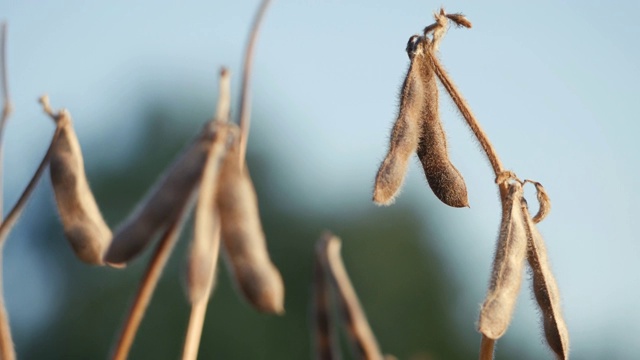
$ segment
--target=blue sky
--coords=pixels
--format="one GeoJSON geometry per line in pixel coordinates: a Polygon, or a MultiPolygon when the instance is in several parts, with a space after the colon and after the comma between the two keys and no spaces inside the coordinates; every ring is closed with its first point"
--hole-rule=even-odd
{"type": "MultiPolygon", "coordinates": [[[[474,24],[471,30],[451,28],[440,49],[441,58],[499,152],[503,163],[522,177],[543,182],[553,202],[551,215],[540,225],[561,290],[572,341],[584,353],[599,349],[604,342],[637,355],[640,351],[640,244],[633,225],[640,215],[637,192],[640,178],[637,111],[640,55],[638,48],[640,1],[562,3],[547,1],[518,3],[502,2],[453,1],[443,4],[451,12],[463,11],[474,24]]],[[[237,91],[244,42],[258,1],[217,2],[121,1],[105,2],[63,1],[15,1],[2,4],[2,18],[9,21],[9,76],[15,111],[6,131],[5,146],[5,207],[13,204],[43,153],[53,129],[35,102],[38,96],[47,91],[54,107],[67,106],[75,117],[77,131],[86,150],[108,138],[123,142],[114,151],[126,154],[133,133],[140,130],[132,116],[146,97],[170,97],[181,89],[171,85],[189,83],[214,105],[218,67],[228,65],[235,76],[233,86],[237,91]],[[107,123],[94,121],[96,114],[111,113],[113,121],[107,123]]],[[[398,90],[409,62],[404,51],[407,39],[432,21],[432,12],[442,4],[419,1],[273,1],[259,38],[254,66],[254,107],[268,112],[269,123],[254,123],[251,140],[270,145],[297,181],[287,185],[317,196],[285,203],[289,207],[317,211],[356,211],[368,205],[376,168],[385,154],[389,132],[397,110],[398,90]]],[[[499,204],[490,167],[450,101],[443,95],[440,105],[453,161],[466,179],[471,209],[460,210],[437,206],[438,212],[424,215],[470,225],[442,235],[439,246],[450,260],[462,265],[452,269],[452,276],[468,284],[468,296],[459,300],[461,326],[471,327],[486,288],[499,218],[499,204]]],[[[426,186],[421,171],[414,160],[398,203],[424,202],[424,209],[437,202],[426,186]]],[[[510,333],[523,338],[539,324],[532,300],[524,288],[510,333]]],[[[7,292],[26,293],[10,278],[22,265],[8,258],[5,270],[7,292]]],[[[94,150],[93,161],[110,166],[107,155],[94,150]]],[[[15,307],[13,320],[29,319],[15,307]]],[[[527,195],[533,204],[534,193],[528,188],[527,195]]]]}

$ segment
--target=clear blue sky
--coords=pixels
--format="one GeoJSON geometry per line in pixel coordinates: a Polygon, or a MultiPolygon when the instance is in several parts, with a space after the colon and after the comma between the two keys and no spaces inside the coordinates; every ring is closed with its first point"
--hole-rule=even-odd
{"type": "MultiPolygon", "coordinates": [[[[550,216],[540,225],[559,284],[572,340],[584,354],[607,343],[640,355],[640,242],[633,228],[640,217],[638,206],[640,133],[637,111],[640,55],[638,46],[640,1],[531,2],[453,1],[444,4],[449,12],[463,11],[474,24],[471,30],[451,28],[441,47],[441,58],[491,138],[505,165],[522,177],[543,182],[554,204],[550,216]]],[[[9,21],[9,77],[16,112],[7,129],[5,157],[6,204],[12,204],[31,175],[53,130],[34,100],[45,91],[50,94],[53,105],[71,109],[83,146],[115,138],[123,143],[116,151],[127,152],[127,133],[139,130],[131,116],[139,107],[141,83],[155,87],[153,96],[171,97],[177,81],[189,81],[207,97],[215,98],[218,66],[226,65],[239,75],[244,42],[258,1],[216,2],[118,1],[102,2],[70,1],[16,1],[3,3],[1,17],[9,21]],[[96,123],[94,114],[112,112],[112,123],[96,123]]],[[[398,90],[409,61],[404,51],[407,39],[432,21],[432,12],[442,4],[422,1],[273,1],[258,42],[254,71],[254,107],[268,110],[271,123],[255,123],[251,137],[268,141],[297,179],[294,186],[316,196],[289,205],[319,211],[354,211],[368,205],[374,174],[387,148],[388,133],[396,113],[398,90]]],[[[425,215],[470,225],[442,235],[443,253],[461,266],[452,269],[452,276],[468,283],[468,296],[460,300],[460,326],[472,326],[485,292],[498,224],[499,205],[491,169],[448,99],[442,97],[442,116],[448,135],[452,159],[467,181],[471,208],[463,211],[440,206],[441,212],[425,215]]],[[[7,259],[5,279],[13,321],[20,322],[39,317],[20,312],[16,303],[29,305],[28,295],[38,291],[12,278],[26,266],[24,261],[7,259]]],[[[525,338],[538,329],[537,313],[525,288],[510,333],[525,338]]],[[[400,202],[436,202],[414,161],[400,202]]],[[[530,188],[526,193],[533,203],[534,195],[530,188]]],[[[94,154],[97,162],[106,155],[94,154]]],[[[238,75],[232,85],[238,90],[238,75]]]]}

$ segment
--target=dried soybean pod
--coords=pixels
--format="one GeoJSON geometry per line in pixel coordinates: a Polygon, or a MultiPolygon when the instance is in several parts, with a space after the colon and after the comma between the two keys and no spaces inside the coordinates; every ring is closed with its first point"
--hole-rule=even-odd
{"type": "Polygon", "coordinates": [[[550,199],[541,183],[530,180],[525,180],[525,184],[526,182],[532,183],[536,187],[537,197],[539,204],[539,209],[537,213],[533,218],[534,223],[538,223],[542,221],[546,217],[550,211],[551,207],[551,203],[550,199]]]}
{"type": "Polygon", "coordinates": [[[523,276],[524,261],[527,253],[527,239],[525,227],[525,221],[521,208],[523,192],[522,186],[519,182],[515,181],[509,185],[508,195],[505,202],[497,247],[494,260],[491,280],[488,292],[481,309],[478,327],[480,332],[490,339],[498,339],[504,334],[510,322],[523,276]]]}
{"type": "Polygon", "coordinates": [[[418,66],[415,61],[417,45],[422,41],[422,37],[415,35],[409,39],[406,50],[411,62],[401,90],[399,112],[390,137],[389,150],[378,171],[375,181],[373,200],[378,205],[390,205],[402,186],[407,169],[409,157],[416,151],[420,135],[420,118],[424,100],[422,84],[419,78],[418,66]]]}
{"type": "Polygon", "coordinates": [[[237,287],[245,297],[257,310],[269,313],[282,314],[284,310],[284,285],[280,273],[270,260],[258,210],[257,197],[246,165],[241,169],[239,163],[240,149],[239,142],[235,141],[231,146],[224,160],[220,174],[216,200],[221,220],[221,232],[227,263],[233,275],[237,287]]]}
{"type": "Polygon", "coordinates": [[[214,122],[208,122],[196,138],[165,172],[135,209],[121,224],[115,231],[112,242],[105,256],[105,262],[120,264],[127,262],[136,256],[165,228],[176,220],[187,206],[194,198],[194,194],[200,179],[210,147],[215,137],[215,126],[214,122]]]}
{"type": "MultiPolygon", "coordinates": [[[[84,262],[97,265],[103,265],[102,257],[111,240],[112,234],[110,229],[104,220],[89,186],[85,173],[83,158],[80,145],[76,134],[73,128],[72,120],[68,111],[64,110],[53,116],[60,130],[58,139],[54,142],[50,160],[50,175],[57,206],[65,235],[72,247],[77,257],[84,262]]],[[[48,109],[48,98],[42,98],[43,105],[48,109]]]]}
{"type": "Polygon", "coordinates": [[[349,338],[354,358],[361,359],[382,360],[383,357],[375,337],[370,327],[365,314],[360,304],[357,296],[348,276],[340,255],[340,251],[341,243],[340,239],[329,232],[325,232],[320,239],[316,247],[316,250],[320,258],[323,266],[330,279],[338,299],[343,325],[349,338]]]}
{"type": "MultiPolygon", "coordinates": [[[[339,343],[337,340],[332,320],[329,282],[322,264],[322,247],[316,246],[316,258],[314,262],[314,290],[313,311],[314,325],[315,359],[322,360],[332,360],[339,359],[339,343]]],[[[323,244],[321,239],[318,244],[323,244]]]]}
{"type": "Polygon", "coordinates": [[[225,123],[218,123],[218,128],[216,132],[216,138],[210,149],[202,175],[195,213],[194,233],[188,260],[187,271],[187,284],[189,299],[192,304],[208,296],[213,286],[220,244],[220,219],[215,202],[215,190],[217,186],[217,179],[223,157],[225,153],[229,131],[226,128],[236,125],[225,123]]]}
{"type": "Polygon", "coordinates": [[[522,205],[522,210],[525,221],[525,225],[528,242],[528,261],[532,271],[533,285],[533,291],[537,302],[541,310],[545,337],[550,347],[555,353],[558,359],[568,359],[569,349],[569,336],[567,328],[561,312],[559,289],[555,279],[551,271],[543,238],[537,229],[529,213],[525,202],[523,200],[522,205]]]}
{"type": "Polygon", "coordinates": [[[468,198],[466,185],[462,176],[449,159],[446,136],[439,115],[439,108],[438,89],[434,71],[430,62],[427,57],[427,52],[432,51],[427,39],[418,45],[421,49],[414,61],[418,64],[425,102],[421,114],[421,134],[417,152],[429,185],[436,196],[444,203],[453,207],[468,207],[468,198]]]}

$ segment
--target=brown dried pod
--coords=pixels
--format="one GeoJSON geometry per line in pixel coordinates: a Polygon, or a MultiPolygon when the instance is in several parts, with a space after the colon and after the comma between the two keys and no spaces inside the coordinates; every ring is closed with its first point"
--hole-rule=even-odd
{"type": "Polygon", "coordinates": [[[539,209],[537,213],[533,218],[533,222],[537,223],[541,222],[549,213],[551,209],[551,202],[549,197],[541,183],[530,180],[525,180],[525,184],[526,182],[532,183],[536,187],[537,197],[539,204],[539,209]]]}
{"type": "Polygon", "coordinates": [[[525,228],[525,221],[521,208],[523,192],[522,186],[519,182],[515,181],[510,184],[503,213],[497,247],[494,260],[491,280],[488,292],[481,309],[478,325],[479,331],[487,337],[494,340],[500,338],[506,330],[511,320],[517,297],[521,285],[523,274],[524,262],[527,252],[527,240],[525,228]]]}
{"type": "Polygon", "coordinates": [[[447,205],[455,207],[468,207],[468,200],[466,186],[460,172],[450,163],[448,155],[446,137],[439,118],[438,105],[438,91],[434,72],[427,57],[427,52],[431,51],[429,40],[425,37],[414,35],[409,39],[406,50],[411,60],[411,64],[404,82],[401,95],[400,111],[392,132],[389,151],[377,174],[373,200],[377,203],[385,206],[391,203],[402,184],[406,171],[409,156],[416,151],[421,162],[428,182],[435,195],[447,205]]]}
{"type": "Polygon", "coordinates": [[[375,337],[370,327],[365,314],[359,302],[358,298],[349,278],[340,255],[341,240],[329,232],[325,232],[319,240],[316,246],[316,253],[330,280],[336,293],[340,310],[342,322],[348,336],[350,345],[355,359],[371,359],[382,360],[383,357],[375,337]]]}
{"type": "Polygon", "coordinates": [[[417,49],[415,44],[421,41],[422,37],[415,35],[409,39],[406,50],[409,57],[412,60],[403,84],[400,96],[400,106],[398,116],[395,122],[390,138],[389,150],[378,171],[375,182],[373,201],[379,205],[390,205],[402,186],[407,169],[409,158],[417,149],[420,133],[420,118],[424,102],[422,83],[419,78],[419,65],[413,61],[417,49]]]}
{"type": "Polygon", "coordinates": [[[421,113],[421,134],[417,152],[429,185],[436,196],[444,203],[453,207],[468,207],[468,198],[466,185],[462,176],[449,159],[446,136],[439,115],[439,108],[438,89],[435,74],[431,64],[427,57],[427,52],[432,51],[427,40],[425,39],[416,45],[420,48],[414,60],[418,64],[422,83],[423,95],[426,99],[421,113]]]}
{"type": "MultiPolygon", "coordinates": [[[[102,257],[111,240],[112,234],[110,229],[104,220],[89,186],[85,173],[83,158],[80,145],[72,124],[71,116],[66,110],[62,110],[55,118],[60,131],[57,140],[54,142],[50,160],[50,175],[57,206],[65,234],[77,257],[81,260],[90,264],[103,265],[102,257]]],[[[48,101],[43,97],[43,104],[48,101]]]]}
{"type": "Polygon", "coordinates": [[[528,211],[527,206],[524,200],[521,206],[525,221],[525,227],[528,240],[528,251],[527,258],[532,271],[533,284],[532,288],[537,302],[542,312],[542,320],[546,341],[559,359],[568,359],[569,351],[569,336],[567,328],[561,312],[559,289],[555,279],[551,271],[547,256],[546,248],[544,241],[528,211]]]}
{"type": "Polygon", "coordinates": [[[105,256],[105,262],[120,264],[128,262],[137,255],[170,224],[174,222],[192,201],[204,167],[209,150],[215,138],[216,125],[211,122],[205,125],[198,136],[164,173],[133,212],[127,217],[115,231],[112,243],[105,256]]]}
{"type": "Polygon", "coordinates": [[[220,219],[215,202],[219,171],[221,167],[222,160],[226,152],[228,127],[233,125],[226,123],[218,123],[216,139],[211,147],[201,178],[197,204],[195,210],[194,233],[187,264],[187,286],[189,298],[192,304],[208,296],[213,286],[220,244],[220,219]]]}
{"type": "Polygon", "coordinates": [[[236,285],[246,298],[257,310],[269,313],[282,314],[284,310],[284,287],[282,278],[278,270],[271,261],[266,245],[266,241],[260,220],[258,209],[257,197],[246,166],[240,168],[240,145],[237,140],[231,146],[224,160],[220,174],[216,200],[221,220],[221,232],[227,263],[233,275],[236,285]]]}

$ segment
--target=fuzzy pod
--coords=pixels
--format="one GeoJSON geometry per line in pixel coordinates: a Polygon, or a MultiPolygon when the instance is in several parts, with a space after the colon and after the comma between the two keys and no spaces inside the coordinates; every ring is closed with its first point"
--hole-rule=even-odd
{"type": "Polygon", "coordinates": [[[102,257],[111,240],[112,233],[101,214],[86,177],[81,149],[77,136],[74,130],[70,114],[62,110],[56,120],[60,131],[58,136],[53,145],[50,161],[50,175],[56,202],[65,235],[78,258],[87,263],[99,265],[103,264],[102,257]]]}
{"type": "Polygon", "coordinates": [[[284,313],[284,284],[280,273],[270,259],[259,215],[257,197],[246,166],[240,167],[239,155],[240,147],[237,140],[228,152],[221,169],[216,200],[221,220],[221,233],[227,264],[230,269],[237,287],[251,305],[261,312],[280,314],[284,313]]]}
{"type": "Polygon", "coordinates": [[[198,136],[164,173],[149,191],[133,212],[127,217],[115,231],[112,243],[105,256],[105,262],[120,264],[128,262],[135,257],[170,224],[175,222],[193,200],[207,157],[210,148],[215,138],[215,126],[214,122],[208,122],[198,136]]]}
{"type": "Polygon", "coordinates": [[[410,157],[416,150],[420,136],[420,118],[424,100],[422,84],[419,77],[419,65],[413,60],[416,56],[416,46],[423,38],[419,36],[412,36],[409,40],[406,50],[411,62],[400,93],[400,106],[398,115],[391,133],[388,152],[377,173],[375,181],[373,200],[377,205],[389,205],[393,202],[403,183],[410,157]]]}
{"type": "Polygon", "coordinates": [[[215,201],[218,182],[218,175],[225,152],[228,138],[226,128],[230,124],[219,124],[216,139],[210,149],[202,175],[198,196],[198,200],[195,210],[194,233],[187,261],[187,285],[189,301],[193,304],[209,296],[210,292],[214,285],[215,271],[217,265],[220,243],[220,219],[215,201]]]}
{"type": "Polygon", "coordinates": [[[524,262],[527,254],[527,236],[525,228],[525,220],[521,208],[523,192],[522,185],[516,181],[509,185],[508,194],[505,202],[498,241],[494,260],[491,280],[488,292],[481,309],[478,325],[479,331],[487,337],[494,340],[500,338],[505,332],[511,320],[523,277],[524,262]]]}
{"type": "Polygon", "coordinates": [[[541,310],[542,319],[545,338],[549,346],[554,352],[558,359],[568,359],[569,351],[569,333],[562,315],[559,291],[557,283],[551,271],[543,238],[535,226],[535,220],[531,218],[527,208],[526,202],[522,201],[522,211],[525,219],[526,233],[528,240],[528,252],[527,257],[532,273],[533,287],[532,287],[535,298],[541,310]]]}
{"type": "Polygon", "coordinates": [[[439,116],[439,107],[438,90],[435,74],[431,63],[428,59],[429,44],[426,40],[417,45],[422,48],[414,60],[419,66],[420,79],[422,83],[423,95],[425,99],[420,116],[420,123],[421,129],[419,143],[416,151],[423,168],[428,184],[437,198],[447,205],[454,207],[469,207],[466,184],[462,176],[449,159],[446,135],[439,116]]]}

